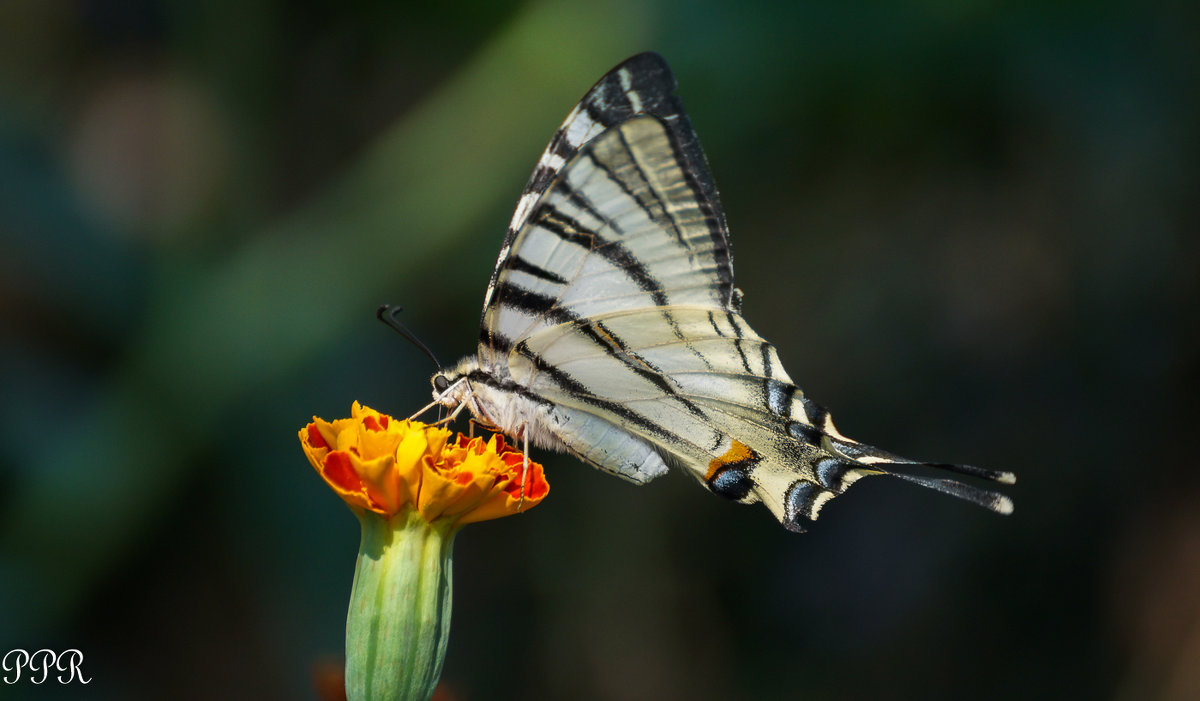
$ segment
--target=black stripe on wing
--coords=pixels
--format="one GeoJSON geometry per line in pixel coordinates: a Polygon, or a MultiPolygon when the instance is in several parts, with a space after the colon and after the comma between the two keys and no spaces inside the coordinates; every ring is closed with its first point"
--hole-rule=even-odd
{"type": "MultiPolygon", "coordinates": [[[[708,418],[701,408],[684,396],[669,382],[662,371],[630,350],[624,340],[601,323],[584,318],[558,305],[555,299],[524,288],[505,279],[496,291],[504,305],[532,315],[542,316],[556,323],[567,323],[575,325],[575,331],[601,348],[606,355],[615,359],[624,367],[662,391],[667,398],[676,401],[692,414],[702,419],[708,418]]],[[[507,352],[516,352],[535,361],[535,367],[544,370],[551,367],[540,357],[530,351],[523,341],[515,343],[499,336],[493,336],[493,347],[501,347],[507,352]]],[[[577,393],[584,387],[567,373],[556,368],[554,373],[548,373],[563,390],[577,393]]],[[[586,390],[580,398],[607,410],[612,402],[596,401],[596,394],[586,390]]],[[[644,419],[640,425],[649,421],[644,419]]]]}
{"type": "Polygon", "coordinates": [[[501,282],[497,289],[497,296],[503,299],[502,305],[519,310],[533,316],[542,316],[555,323],[568,323],[578,321],[579,317],[572,312],[558,305],[555,298],[532,291],[513,283],[509,279],[501,282]]]}
{"type": "MultiPolygon", "coordinates": [[[[650,294],[656,305],[666,305],[667,300],[661,283],[650,274],[649,269],[620,242],[606,239],[549,205],[543,205],[534,216],[534,224],[570,243],[580,246],[610,262],[613,266],[622,270],[634,281],[638,288],[650,294]]],[[[503,301],[502,297],[496,296],[497,301],[503,301]]],[[[509,269],[506,262],[505,269],[509,269]]]]}
{"type": "Polygon", "coordinates": [[[525,273],[544,281],[560,285],[564,285],[569,284],[567,280],[556,273],[538,265],[529,262],[519,255],[512,255],[509,259],[505,267],[510,271],[525,273]]]}
{"type": "Polygon", "coordinates": [[[661,440],[668,441],[681,438],[655,422],[629,408],[626,404],[596,396],[590,389],[562,369],[548,363],[539,355],[532,352],[522,342],[513,347],[514,352],[527,358],[538,372],[542,373],[563,392],[583,403],[591,405],[630,424],[638,427],[661,440]]]}
{"type": "MultiPolygon", "coordinates": [[[[671,141],[677,160],[686,166],[681,169],[689,188],[700,195],[696,199],[714,244],[714,257],[717,263],[717,277],[725,294],[726,306],[739,314],[741,310],[741,293],[735,286],[732,265],[732,253],[726,220],[708,164],[698,140],[687,119],[681,112],[680,119],[685,123],[683,129],[671,128],[671,141]]],[[[669,128],[675,126],[668,123],[669,128]]]]}
{"type": "Polygon", "coordinates": [[[694,403],[678,392],[677,388],[668,381],[662,370],[632,351],[624,340],[601,322],[595,321],[584,321],[581,330],[591,339],[605,348],[609,355],[620,360],[624,366],[635,372],[641,378],[648,381],[663,392],[667,396],[679,402],[694,415],[702,419],[708,419],[707,415],[694,403]]]}
{"type": "MultiPolygon", "coordinates": [[[[619,183],[627,195],[634,199],[650,219],[661,227],[671,231],[681,246],[685,248],[690,247],[681,228],[671,215],[668,205],[654,188],[649,177],[638,159],[633,157],[634,149],[623,132],[617,131],[624,152],[631,156],[629,164],[637,178],[637,188],[631,187],[622,179],[618,178],[608,165],[600,163],[599,159],[592,158],[614,181],[619,183]]],[[[698,192],[694,199],[698,202],[702,202],[703,197],[698,192]]],[[[682,170],[686,175],[686,167],[682,170]]]]}

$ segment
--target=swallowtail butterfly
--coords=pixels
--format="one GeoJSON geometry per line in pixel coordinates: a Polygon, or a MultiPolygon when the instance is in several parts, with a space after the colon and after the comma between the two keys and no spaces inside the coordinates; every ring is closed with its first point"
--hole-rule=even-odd
{"type": "Polygon", "coordinates": [[[913,461],[848,438],[836,429],[827,411],[804,396],[781,365],[774,347],[755,333],[741,315],[741,292],[735,287],[728,229],[706,159],[678,97],[673,74],[661,56],[646,52],[619,64],[589,90],[552,138],[519,199],[486,293],[476,354],[432,376],[435,402],[456,412],[467,406],[478,422],[525,443],[570,454],[603,471],[641,485],[679,466],[717,494],[740,503],[763,502],[787,528],[798,531],[831,499],[864,475],[889,475],[959,497],[1003,514],[1013,510],[1009,497],[949,479],[910,474],[909,467],[930,467],[1011,485],[1015,475],[968,466],[913,461]]]}

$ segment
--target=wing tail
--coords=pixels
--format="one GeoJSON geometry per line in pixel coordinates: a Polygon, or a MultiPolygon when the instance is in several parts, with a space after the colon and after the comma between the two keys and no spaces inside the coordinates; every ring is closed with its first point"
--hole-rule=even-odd
{"type": "Polygon", "coordinates": [[[826,457],[812,463],[811,468],[816,480],[812,480],[804,469],[772,469],[765,465],[755,471],[752,491],[737,501],[748,503],[760,501],[769,508],[780,522],[790,530],[803,533],[808,523],[816,520],[822,507],[831,499],[841,494],[860,478],[871,475],[886,475],[955,497],[1003,515],[1013,513],[1013,501],[1006,495],[950,478],[931,477],[911,472],[915,468],[937,468],[1008,484],[1016,481],[1010,473],[985,470],[970,466],[908,461],[904,460],[863,464],[840,457],[826,457]]]}
{"type": "MultiPolygon", "coordinates": [[[[1016,477],[1012,472],[990,470],[969,465],[915,461],[897,456],[862,444],[857,444],[861,452],[870,453],[850,462],[839,459],[828,459],[818,462],[816,470],[821,484],[835,494],[840,494],[852,483],[862,476],[880,474],[896,478],[961,499],[1003,515],[1011,514],[1014,507],[1012,500],[1006,495],[957,480],[943,477],[931,477],[915,473],[914,470],[924,468],[937,469],[1008,485],[1016,483],[1016,477]]],[[[815,519],[815,512],[807,517],[815,519]]]]}
{"type": "MultiPolygon", "coordinates": [[[[944,478],[933,478],[890,470],[886,474],[952,496],[962,499],[1003,515],[1011,514],[1013,510],[1013,502],[1009,497],[994,491],[984,489],[955,480],[944,478]]],[[[921,466],[926,463],[916,463],[921,466]]]]}
{"type": "MultiPolygon", "coordinates": [[[[913,469],[926,468],[940,470],[1006,485],[1016,484],[1016,476],[1012,472],[987,469],[970,465],[912,460],[881,449],[846,438],[834,430],[834,435],[827,434],[824,438],[822,447],[831,452],[847,457],[856,463],[868,465],[879,473],[888,475],[965,500],[1001,514],[1010,514],[1013,509],[1013,501],[1002,494],[948,478],[928,477],[912,473],[913,469]]],[[[832,430],[832,422],[827,419],[828,427],[832,430]]]]}

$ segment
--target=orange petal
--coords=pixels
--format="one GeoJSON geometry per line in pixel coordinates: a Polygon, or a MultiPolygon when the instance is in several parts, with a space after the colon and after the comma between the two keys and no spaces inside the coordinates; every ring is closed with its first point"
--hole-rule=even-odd
{"type": "Polygon", "coordinates": [[[309,423],[307,427],[308,446],[309,445],[315,448],[328,448],[328,444],[322,436],[319,429],[315,423],[309,423]]]}

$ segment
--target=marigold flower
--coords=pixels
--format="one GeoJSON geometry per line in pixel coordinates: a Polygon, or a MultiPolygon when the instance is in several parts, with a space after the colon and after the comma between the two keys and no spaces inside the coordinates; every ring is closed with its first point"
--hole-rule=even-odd
{"type": "Polygon", "coordinates": [[[395,419],[354,402],[350,418],[329,422],[317,417],[298,434],[303,448],[311,463],[328,485],[354,509],[368,510],[389,518],[396,515],[406,506],[415,508],[427,522],[450,517],[460,525],[502,517],[533,507],[545,497],[549,490],[541,465],[531,461],[522,481],[523,454],[512,449],[501,434],[493,435],[490,439],[472,438],[420,422],[395,419]]]}
{"type": "Polygon", "coordinates": [[[298,433],[304,451],[321,477],[353,509],[361,524],[361,539],[347,621],[345,687],[349,700],[429,699],[437,685],[448,640],[451,604],[451,554],[454,536],[463,525],[513,514],[537,505],[549,491],[541,465],[530,461],[525,469],[526,456],[510,448],[501,435],[472,439],[439,427],[390,417],[354,402],[350,418],[329,422],[317,417],[298,433]]]}

